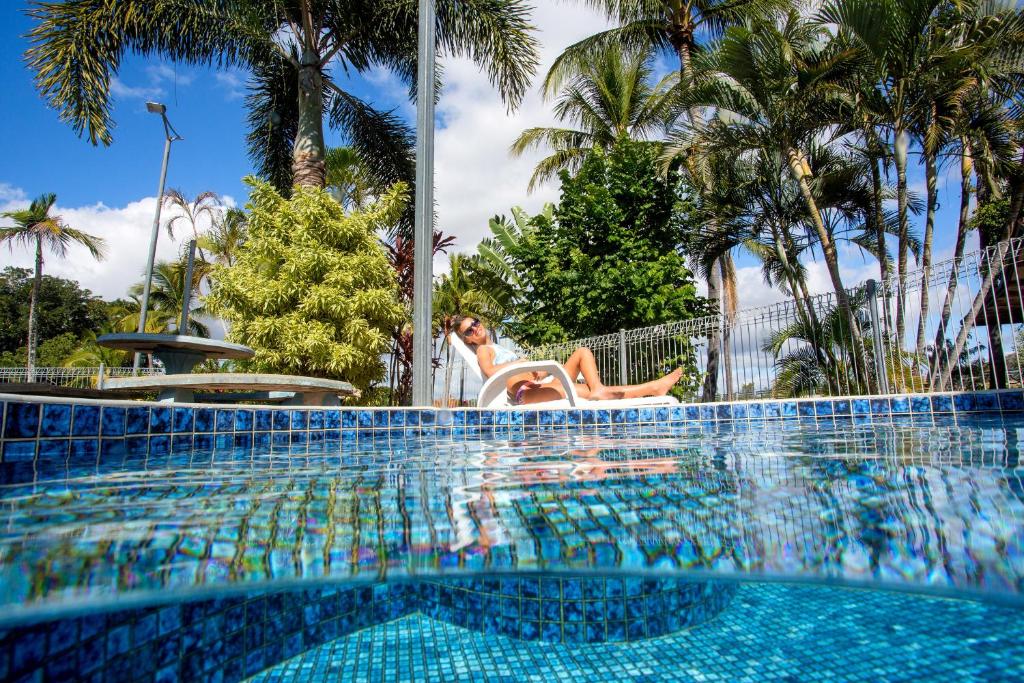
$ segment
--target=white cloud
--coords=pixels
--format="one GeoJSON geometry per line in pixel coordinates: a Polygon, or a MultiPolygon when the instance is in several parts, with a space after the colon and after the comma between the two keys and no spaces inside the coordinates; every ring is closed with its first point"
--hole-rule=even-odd
{"type": "MultiPolygon", "coordinates": [[[[118,208],[108,207],[101,203],[92,206],[76,207],[55,206],[51,213],[60,216],[70,226],[106,240],[106,257],[101,261],[94,260],[83,247],[71,246],[63,259],[49,253],[44,253],[44,273],[77,281],[84,287],[107,299],[126,297],[129,286],[143,279],[156,203],[155,197],[147,197],[118,208]]],[[[157,260],[176,259],[182,242],[191,232],[181,224],[176,231],[177,240],[170,240],[162,228],[157,243],[157,260]]],[[[26,206],[28,202],[20,189],[0,184],[0,200],[4,211],[26,206]]],[[[30,250],[15,245],[2,259],[5,265],[29,268],[33,267],[33,255],[30,250]]],[[[167,207],[162,210],[161,224],[174,215],[174,211],[167,207]]]]}
{"type": "Polygon", "coordinates": [[[245,94],[245,89],[246,73],[235,70],[229,71],[219,71],[214,73],[215,80],[222,86],[224,96],[226,100],[234,100],[241,99],[245,94]]]}
{"type": "Polygon", "coordinates": [[[152,83],[160,83],[167,82],[179,86],[189,86],[195,79],[195,74],[180,71],[178,67],[165,63],[158,63],[160,64],[150,65],[145,69],[152,83]]]}
{"type": "Polygon", "coordinates": [[[534,84],[519,108],[511,115],[484,73],[469,59],[444,59],[445,87],[436,111],[444,124],[435,132],[435,174],[438,228],[457,237],[456,251],[472,251],[480,240],[490,234],[487,225],[488,219],[495,214],[508,214],[511,207],[519,205],[531,213],[537,213],[545,202],[558,200],[557,186],[549,184],[528,195],[526,189],[536,163],[550,152],[539,150],[514,159],[509,156],[509,147],[522,131],[533,126],[555,125],[551,104],[543,102],[538,87],[548,68],[565,47],[608,26],[604,18],[576,4],[543,4],[534,10],[534,22],[539,28],[538,39],[541,43],[541,62],[534,84]]]}
{"type": "Polygon", "coordinates": [[[164,94],[164,90],[160,87],[156,85],[140,86],[130,86],[126,84],[118,77],[111,78],[110,89],[111,94],[119,98],[148,100],[159,99],[164,94]]]}

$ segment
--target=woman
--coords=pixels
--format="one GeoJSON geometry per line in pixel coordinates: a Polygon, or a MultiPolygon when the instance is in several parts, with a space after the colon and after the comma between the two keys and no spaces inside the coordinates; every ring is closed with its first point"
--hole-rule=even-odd
{"type": "MultiPolygon", "coordinates": [[[[588,348],[582,347],[576,349],[563,366],[571,379],[583,374],[586,385],[576,384],[576,393],[582,398],[592,400],[604,400],[665,395],[681,379],[682,371],[681,367],[657,380],[638,385],[608,386],[601,381],[593,354],[588,348]]],[[[454,326],[459,336],[476,354],[479,365],[485,377],[490,377],[498,370],[521,362],[516,353],[490,342],[486,329],[479,319],[467,317],[458,317],[454,326]]],[[[541,372],[525,372],[511,375],[507,382],[507,389],[510,401],[514,405],[518,405],[558,400],[566,397],[565,389],[556,383],[542,384],[537,381],[547,376],[541,372]]]]}

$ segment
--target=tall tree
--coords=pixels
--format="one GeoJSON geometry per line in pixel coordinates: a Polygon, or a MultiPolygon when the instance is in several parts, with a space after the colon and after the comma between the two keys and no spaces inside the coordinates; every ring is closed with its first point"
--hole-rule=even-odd
{"type": "Polygon", "coordinates": [[[15,242],[35,250],[35,263],[29,310],[27,367],[31,381],[35,367],[38,338],[38,306],[42,276],[44,247],[59,258],[66,256],[68,247],[75,244],[83,246],[94,259],[102,259],[104,244],[102,239],[71,227],[59,216],[49,214],[56,201],[56,194],[48,193],[35,198],[27,209],[4,212],[1,216],[14,222],[14,226],[0,227],[0,244],[6,242],[13,249],[15,242]]]}
{"type": "Polygon", "coordinates": [[[720,113],[704,127],[690,122],[676,134],[671,146],[706,155],[709,150],[764,150],[784,159],[803,199],[819,247],[824,258],[841,313],[861,353],[861,367],[865,367],[860,331],[840,271],[835,239],[826,221],[810,161],[810,150],[820,136],[827,135],[829,126],[842,118],[849,103],[843,94],[845,82],[857,68],[856,61],[829,39],[826,31],[792,10],[775,18],[749,19],[744,26],[729,28],[718,50],[706,56],[691,87],[681,93],[684,102],[694,106],[713,107],[720,113]]]}
{"type": "MultiPolygon", "coordinates": [[[[728,26],[740,24],[750,14],[765,11],[776,5],[784,4],[785,0],[582,0],[587,4],[605,13],[617,26],[589,37],[569,47],[556,60],[545,79],[545,89],[549,92],[557,91],[564,80],[577,73],[603,50],[616,46],[623,46],[629,50],[668,50],[677,58],[679,79],[684,84],[692,81],[695,75],[693,57],[717,41],[728,26]]],[[[703,400],[714,400],[717,387],[719,348],[723,343],[717,327],[708,337],[707,389],[703,400]]],[[[728,301],[722,283],[723,264],[715,262],[706,275],[710,300],[720,307],[728,301]]],[[[703,124],[705,115],[699,107],[687,107],[686,114],[695,127],[703,124]]],[[[697,190],[709,189],[707,183],[694,181],[697,190]]],[[[695,180],[699,174],[697,169],[690,168],[695,180]]],[[[710,181],[704,174],[701,180],[710,181]]]]}
{"type": "MultiPolygon", "coordinates": [[[[32,44],[25,56],[39,90],[65,121],[94,144],[111,143],[110,80],[126,53],[165,57],[179,63],[249,68],[252,73],[249,98],[250,152],[262,174],[284,192],[293,186],[324,187],[325,175],[324,119],[345,133],[385,187],[398,180],[412,178],[410,131],[394,114],[378,111],[346,89],[335,75],[384,67],[411,85],[416,73],[418,0],[233,0],[68,0],[64,2],[34,2],[28,12],[37,23],[27,35],[32,44]]],[[[529,6],[522,0],[437,0],[437,44],[441,55],[470,57],[482,68],[511,107],[521,100],[537,62],[537,47],[529,20],[529,6]]]]}
{"type": "Polygon", "coordinates": [[[571,122],[576,128],[533,127],[523,132],[511,147],[512,156],[519,156],[531,149],[546,146],[555,152],[539,162],[530,180],[529,189],[556,176],[563,169],[575,174],[592,148],[607,149],[624,135],[636,140],[645,140],[651,134],[666,126],[672,102],[667,86],[652,83],[653,69],[653,54],[648,50],[631,53],[610,45],[585,66],[563,87],[553,110],[558,120],[571,122]]]}

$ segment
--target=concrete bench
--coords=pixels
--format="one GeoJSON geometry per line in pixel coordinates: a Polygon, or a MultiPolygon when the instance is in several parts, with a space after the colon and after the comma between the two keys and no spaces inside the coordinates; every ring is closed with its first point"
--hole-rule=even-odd
{"type": "Polygon", "coordinates": [[[196,373],[110,378],[101,379],[101,390],[159,391],[159,401],[173,402],[218,401],[261,400],[281,402],[285,405],[340,405],[339,397],[358,395],[357,391],[351,384],[342,381],[289,375],[243,373],[196,373]],[[202,394],[197,398],[196,391],[210,392],[219,390],[231,392],[222,395],[214,394],[202,394]]]}

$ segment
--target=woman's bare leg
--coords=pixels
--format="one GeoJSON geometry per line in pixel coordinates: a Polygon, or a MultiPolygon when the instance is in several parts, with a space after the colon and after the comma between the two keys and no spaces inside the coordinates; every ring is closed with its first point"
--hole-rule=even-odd
{"type": "Polygon", "coordinates": [[[677,368],[676,370],[656,380],[637,385],[610,386],[604,387],[606,391],[620,393],[622,398],[636,398],[652,396],[661,396],[666,395],[671,388],[681,379],[682,373],[682,368],[677,368]]]}
{"type": "Polygon", "coordinates": [[[601,380],[593,353],[589,348],[581,347],[576,349],[564,365],[565,370],[569,376],[571,381],[575,382],[578,375],[582,373],[585,381],[591,392],[600,390],[604,385],[601,380]]]}

